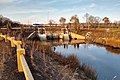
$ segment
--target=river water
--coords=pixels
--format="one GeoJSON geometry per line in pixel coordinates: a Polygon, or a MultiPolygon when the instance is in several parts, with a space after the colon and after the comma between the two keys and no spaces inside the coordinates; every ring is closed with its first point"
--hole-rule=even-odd
{"type": "Polygon", "coordinates": [[[116,51],[116,52],[110,50],[109,52],[108,49],[110,48],[106,49],[106,47],[99,46],[94,44],[77,44],[73,45],[69,44],[62,44],[64,45],[54,46],[54,51],[58,53],[56,54],[61,54],[67,57],[68,56],[72,54],[76,55],[79,60],[80,60],[80,62],[88,64],[89,66],[95,69],[98,74],[98,80],[120,80],[120,52],[117,48],[116,51]]]}

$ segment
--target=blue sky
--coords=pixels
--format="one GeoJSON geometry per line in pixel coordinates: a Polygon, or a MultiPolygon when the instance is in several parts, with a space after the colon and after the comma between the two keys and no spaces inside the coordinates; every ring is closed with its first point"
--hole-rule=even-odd
{"type": "Polygon", "coordinates": [[[84,21],[83,17],[85,13],[88,13],[94,16],[98,16],[102,18],[106,16],[109,17],[111,22],[115,21],[116,20],[120,20],[120,0],[0,0],[0,14],[9,18],[13,20],[14,21],[18,21],[22,23],[32,24],[33,23],[48,23],[48,20],[52,19],[56,21],[56,23],[60,23],[59,22],[60,17],[65,17],[67,21],[68,23],[69,21],[71,16],[77,14],[80,20],[80,22],[84,22],[84,21]]]}

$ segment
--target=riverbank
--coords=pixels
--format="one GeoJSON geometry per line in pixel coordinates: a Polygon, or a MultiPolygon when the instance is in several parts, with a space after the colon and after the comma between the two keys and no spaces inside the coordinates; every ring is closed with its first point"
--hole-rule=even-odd
{"type": "Polygon", "coordinates": [[[26,51],[27,51],[29,52],[26,52],[30,58],[32,66],[32,71],[33,69],[32,73],[33,73],[35,78],[37,78],[36,80],[40,79],[44,80],[42,79],[58,80],[61,79],[78,80],[78,79],[83,80],[97,80],[97,75],[96,71],[88,66],[89,65],[84,64],[80,65],[80,63],[78,59],[74,55],[70,55],[70,56],[66,58],[65,56],[59,55],[52,51],[51,48],[53,46],[49,45],[43,45],[38,41],[35,42],[31,41],[26,41],[26,45],[25,47],[26,51]],[[30,52],[28,51],[30,50],[30,52]]]}
{"type": "MultiPolygon", "coordinates": [[[[88,66],[89,65],[83,64],[78,64],[80,63],[74,55],[69,56],[71,57],[65,58],[65,57],[61,55],[57,55],[56,53],[51,50],[52,45],[43,45],[39,42],[41,41],[30,41],[22,38],[22,37],[28,35],[26,34],[21,34],[23,35],[15,34],[13,35],[17,37],[15,38],[18,40],[22,40],[23,42],[22,47],[25,48],[26,54],[25,56],[28,64],[35,80],[53,80],[66,79],[73,80],[71,79],[79,80],[77,79],[86,80],[95,80],[97,79],[97,75],[96,71],[88,66]]],[[[14,52],[10,51],[8,52],[14,53],[14,59],[10,58],[10,62],[11,60],[15,63],[9,62],[9,65],[6,65],[7,69],[6,67],[5,70],[8,75],[4,75],[2,78],[2,80],[8,80],[8,78],[4,79],[4,77],[8,77],[10,76],[9,80],[15,79],[13,80],[18,80],[18,77],[20,80],[24,80],[24,76],[23,73],[18,73],[17,68],[16,54],[14,49],[14,52]],[[18,74],[22,74],[22,77],[19,76],[19,77],[14,76],[15,73],[17,76],[16,71],[18,74]],[[10,75],[9,71],[12,72],[12,71],[14,72],[10,75]],[[12,66],[10,66],[10,64],[15,64],[12,66]],[[14,67],[16,68],[13,68],[14,67]]],[[[13,36],[12,33],[8,35],[11,36],[13,36]]],[[[9,45],[11,44],[7,43],[5,44],[9,45]]],[[[13,32],[16,33],[20,33],[18,32],[13,32]]],[[[1,74],[3,75],[2,71],[1,74]]]]}
{"type": "Polygon", "coordinates": [[[82,30],[78,33],[84,35],[84,36],[89,32],[91,33],[87,36],[87,40],[92,41],[94,43],[101,44],[106,46],[110,46],[116,48],[120,48],[120,33],[119,29],[117,30],[118,29],[112,30],[113,29],[109,30],[111,29],[107,30],[103,29],[105,30],[97,30],[94,29],[90,30],[82,30]]]}

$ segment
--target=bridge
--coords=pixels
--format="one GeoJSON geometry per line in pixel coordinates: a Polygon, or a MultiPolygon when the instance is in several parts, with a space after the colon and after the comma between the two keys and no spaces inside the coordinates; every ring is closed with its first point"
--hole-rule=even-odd
{"type": "MultiPolygon", "coordinates": [[[[60,37],[62,34],[64,34],[61,30],[61,28],[48,28],[49,27],[45,28],[46,29],[46,35],[52,33],[52,34],[59,34],[60,37]]],[[[75,40],[84,40],[85,39],[85,36],[79,35],[80,34],[74,33],[74,32],[70,31],[68,33],[71,39],[75,39],[75,40]]],[[[35,36],[35,29],[30,27],[24,27],[25,30],[27,30],[29,33],[28,39],[29,37],[32,37],[35,36]],[[32,31],[32,32],[31,31],[32,31]],[[30,32],[31,32],[31,33],[30,32]]],[[[20,30],[21,28],[20,27],[12,28],[12,30],[20,30]]],[[[6,28],[1,28],[2,30],[5,30],[6,28]]]]}
{"type": "MultiPolygon", "coordinates": [[[[52,39],[56,38],[60,39],[64,39],[67,35],[69,39],[66,40],[72,40],[70,39],[75,40],[85,40],[85,36],[83,36],[73,32],[69,32],[65,33],[61,31],[54,31],[56,32],[51,31],[47,31],[44,33],[46,36],[47,37],[51,37],[52,35],[52,39]],[[63,36],[64,36],[64,37],[63,38],[63,36]]],[[[33,31],[27,38],[29,39],[37,36],[35,35],[37,34],[41,34],[37,31],[33,31]]],[[[43,34],[42,33],[42,35],[43,35],[43,34]]]]}

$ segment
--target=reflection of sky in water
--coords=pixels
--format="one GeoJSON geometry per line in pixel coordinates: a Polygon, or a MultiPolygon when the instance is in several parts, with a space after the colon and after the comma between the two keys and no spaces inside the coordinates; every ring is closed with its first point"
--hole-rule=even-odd
{"type": "Polygon", "coordinates": [[[92,67],[95,68],[99,76],[99,80],[113,80],[111,79],[115,76],[118,76],[114,79],[116,80],[120,80],[120,61],[119,63],[120,59],[120,55],[113,54],[107,51],[106,50],[104,47],[99,47],[95,45],[89,44],[79,44],[79,49],[78,47],[77,49],[78,46],[75,47],[77,48],[74,48],[75,46],[73,45],[71,45],[65,46],[67,48],[63,48],[65,47],[63,46],[56,46],[55,52],[57,52],[67,57],[67,55],[73,54],[77,55],[78,59],[82,60],[80,61],[87,64],[88,64],[92,67]]]}

